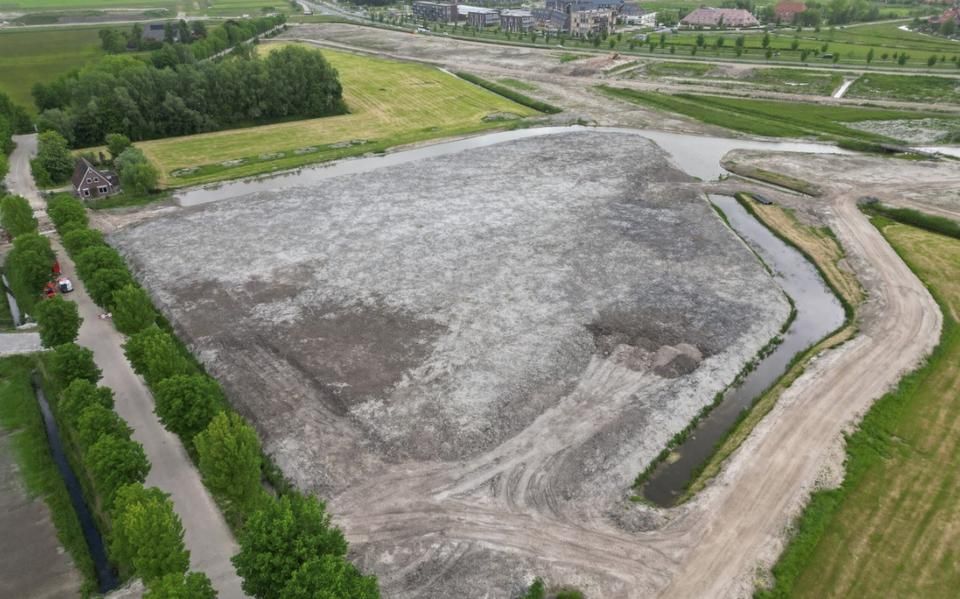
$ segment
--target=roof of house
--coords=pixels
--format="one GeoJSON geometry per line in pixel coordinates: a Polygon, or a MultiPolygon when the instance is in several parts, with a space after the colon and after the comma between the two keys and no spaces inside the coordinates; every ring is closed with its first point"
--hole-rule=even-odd
{"type": "Polygon", "coordinates": [[[722,25],[736,27],[758,25],[759,23],[755,17],[748,11],[744,9],[720,8],[702,7],[695,10],[682,19],[681,23],[686,25],[701,26],[716,26],[720,24],[722,19],[722,25]]]}
{"type": "Polygon", "coordinates": [[[466,15],[471,13],[490,14],[498,14],[498,11],[495,9],[483,7],[479,7],[466,5],[457,5],[458,14],[462,15],[466,15]]]}
{"type": "Polygon", "coordinates": [[[505,9],[500,12],[501,16],[520,17],[531,17],[533,13],[529,10],[517,9],[505,9]]]}
{"type": "Polygon", "coordinates": [[[797,14],[805,12],[807,7],[806,7],[805,3],[796,1],[786,0],[782,0],[776,5],[774,10],[776,14],[797,14]]]}
{"type": "Polygon", "coordinates": [[[86,158],[80,157],[75,163],[74,173],[70,179],[75,189],[80,187],[83,183],[88,171],[92,171],[95,176],[101,177],[108,183],[112,185],[116,185],[116,176],[111,172],[107,170],[101,170],[92,165],[86,158]]]}

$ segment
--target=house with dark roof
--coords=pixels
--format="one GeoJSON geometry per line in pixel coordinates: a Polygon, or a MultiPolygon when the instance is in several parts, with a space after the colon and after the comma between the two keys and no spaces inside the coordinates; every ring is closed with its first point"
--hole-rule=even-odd
{"type": "Polygon", "coordinates": [[[74,192],[80,199],[89,199],[111,195],[120,191],[119,179],[113,172],[103,169],[99,169],[94,166],[84,157],[77,159],[71,180],[74,192]]]}

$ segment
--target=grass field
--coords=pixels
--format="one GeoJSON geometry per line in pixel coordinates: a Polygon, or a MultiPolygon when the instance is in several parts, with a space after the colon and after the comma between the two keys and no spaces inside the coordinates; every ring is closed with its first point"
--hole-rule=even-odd
{"type": "Polygon", "coordinates": [[[171,0],[0,0],[0,9],[12,11],[59,10],[79,10],[101,8],[167,8],[174,10],[179,4],[189,4],[185,1],[171,0]]]}
{"type": "Polygon", "coordinates": [[[25,30],[0,30],[0,90],[8,94],[15,102],[33,111],[33,102],[30,91],[35,83],[51,81],[62,74],[98,58],[103,55],[98,36],[98,27],[72,27],[59,29],[25,30]]]}
{"type": "Polygon", "coordinates": [[[379,151],[396,145],[508,126],[514,121],[486,117],[529,116],[536,112],[441,71],[424,65],[386,60],[324,50],[324,55],[339,72],[350,114],[147,142],[138,144],[161,171],[161,184],[168,186],[179,186],[263,173],[341,157],[379,151]]]}
{"type": "Polygon", "coordinates": [[[75,565],[86,581],[86,587],[95,588],[96,578],[92,561],[77,517],[62,479],[50,453],[41,414],[30,381],[30,374],[35,365],[34,358],[26,356],[0,358],[0,428],[17,431],[12,438],[12,447],[27,491],[33,496],[42,497],[49,507],[58,537],[71,556],[75,565]]]}
{"type": "Polygon", "coordinates": [[[931,76],[905,76],[878,74],[865,74],[856,80],[847,91],[846,96],[858,98],[899,100],[936,103],[940,102],[956,104],[960,103],[960,80],[948,78],[931,76]]]}
{"type": "Polygon", "coordinates": [[[866,415],[857,432],[848,438],[845,482],[837,489],[815,493],[798,525],[798,533],[775,568],[777,586],[762,597],[955,597],[960,581],[957,559],[960,554],[960,421],[960,328],[960,241],[902,224],[876,219],[884,235],[929,288],[945,314],[941,343],[923,367],[905,378],[896,389],[877,402],[866,415]]]}
{"type": "Polygon", "coordinates": [[[949,119],[942,114],[916,111],[903,111],[841,106],[828,106],[795,102],[760,100],[683,94],[669,95],[600,86],[601,91],[621,99],[688,116],[706,123],[756,135],[774,137],[810,137],[836,141],[875,143],[889,143],[897,141],[880,135],[846,127],[845,123],[939,118],[947,122],[958,122],[956,118],[949,119]]]}

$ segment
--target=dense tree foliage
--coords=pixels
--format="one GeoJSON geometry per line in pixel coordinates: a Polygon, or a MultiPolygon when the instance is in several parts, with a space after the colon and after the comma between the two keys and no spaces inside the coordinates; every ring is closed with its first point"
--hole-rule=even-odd
{"type": "Polygon", "coordinates": [[[105,245],[104,237],[101,232],[94,229],[84,228],[78,228],[68,231],[62,238],[62,242],[65,248],[72,254],[77,254],[90,247],[101,245],[105,245]]]}
{"type": "Polygon", "coordinates": [[[167,66],[165,56],[172,53],[180,58],[175,64],[203,60],[283,24],[287,20],[283,14],[258,18],[238,20],[231,19],[209,30],[202,21],[195,21],[189,24],[183,20],[166,24],[164,41],[144,39],[141,24],[135,24],[129,32],[114,28],[100,30],[99,35],[102,47],[107,53],[116,54],[129,50],[134,51],[153,50],[150,59],[157,67],[167,66]]]}
{"type": "Polygon", "coordinates": [[[94,485],[100,497],[109,504],[113,499],[116,492],[121,486],[136,482],[143,482],[150,469],[150,464],[141,445],[131,439],[109,435],[103,435],[84,453],[84,461],[94,481],[94,485]]]}
{"type": "Polygon", "coordinates": [[[184,548],[182,523],[173,508],[173,504],[166,494],[155,488],[145,488],[140,484],[126,484],[118,489],[112,511],[113,525],[111,548],[113,556],[121,562],[133,566],[134,574],[141,577],[148,587],[170,574],[176,574],[182,577],[189,567],[189,552],[184,548]]]}
{"type": "Polygon", "coordinates": [[[125,269],[126,267],[124,260],[117,251],[108,246],[92,246],[82,251],[75,258],[78,275],[85,281],[93,277],[95,273],[102,269],[125,269]]]}
{"type": "Polygon", "coordinates": [[[73,342],[77,337],[82,319],[79,314],[77,306],[74,302],[65,300],[62,296],[58,295],[40,302],[35,309],[35,313],[41,342],[45,347],[50,348],[73,342]]]}
{"type": "Polygon", "coordinates": [[[75,161],[70,152],[68,143],[64,136],[55,131],[45,131],[38,136],[38,150],[37,157],[30,162],[34,176],[40,185],[48,185],[59,184],[67,181],[73,173],[75,161]]]}
{"type": "MultiPolygon", "coordinates": [[[[10,154],[14,147],[12,139],[13,134],[32,132],[32,119],[25,109],[21,106],[14,104],[12,100],[4,93],[0,91],[0,155],[10,154]]],[[[1,176],[6,172],[0,172],[1,176]]]]}
{"type": "Polygon", "coordinates": [[[55,226],[61,234],[66,234],[66,230],[72,226],[79,226],[86,227],[88,221],[85,208],[81,201],[69,194],[57,194],[47,200],[47,212],[55,226]]]}
{"type": "Polygon", "coordinates": [[[131,146],[131,141],[127,136],[116,133],[111,133],[106,135],[105,140],[107,147],[112,159],[116,159],[122,152],[131,146]]]}
{"type": "Polygon", "coordinates": [[[261,599],[278,597],[296,572],[309,561],[328,555],[343,559],[346,553],[347,545],[341,532],[331,524],[324,504],[314,497],[292,493],[275,500],[266,502],[261,508],[253,513],[238,536],[241,551],[231,559],[243,579],[242,588],[249,595],[261,599]]]}
{"type": "Polygon", "coordinates": [[[36,233],[24,233],[15,238],[13,248],[8,252],[5,262],[5,272],[8,278],[11,289],[16,297],[22,311],[32,312],[36,302],[41,295],[45,284],[50,280],[52,266],[55,258],[48,239],[36,233]]]}
{"type": "Polygon", "coordinates": [[[58,378],[65,386],[77,379],[82,379],[95,384],[101,377],[101,371],[94,362],[93,353],[90,349],[82,347],[74,343],[68,343],[55,348],[51,360],[51,365],[54,376],[58,378]]]}
{"type": "Polygon", "coordinates": [[[131,335],[139,332],[155,323],[157,315],[147,292],[142,288],[134,284],[128,284],[115,290],[113,294],[113,322],[117,329],[124,334],[131,335]]]}
{"type": "Polygon", "coordinates": [[[200,572],[191,572],[184,575],[179,573],[168,574],[156,580],[151,582],[144,595],[144,599],[215,599],[217,595],[208,577],[200,572]]]}
{"type": "Polygon", "coordinates": [[[63,391],[57,405],[58,413],[64,417],[68,422],[76,422],[85,409],[92,406],[99,406],[112,410],[114,405],[112,390],[106,387],[98,387],[87,379],[78,378],[71,381],[63,391]]]}
{"type": "Polygon", "coordinates": [[[237,513],[243,513],[253,506],[262,492],[260,485],[261,454],[259,441],[255,431],[236,413],[219,412],[209,423],[206,429],[195,437],[194,442],[199,458],[199,469],[208,488],[226,503],[228,510],[237,513]]]}
{"type": "MultiPolygon", "coordinates": [[[[223,410],[226,401],[218,383],[210,377],[198,374],[192,375],[177,375],[160,381],[154,389],[155,411],[166,428],[177,434],[187,443],[191,442],[197,434],[206,429],[216,415],[223,410]]],[[[222,456],[218,453],[223,439],[216,433],[211,431],[205,439],[209,444],[206,448],[209,459],[215,462],[222,461],[222,456]]],[[[243,441],[257,450],[253,458],[257,466],[255,481],[259,484],[259,445],[254,433],[252,440],[245,437],[237,438],[234,446],[239,451],[244,451],[243,441]]],[[[245,452],[242,461],[249,457],[245,452]]]]}
{"type": "Polygon", "coordinates": [[[126,149],[115,159],[114,163],[120,178],[121,185],[127,193],[142,194],[146,193],[156,188],[158,173],[140,149],[131,146],[126,149]]]}
{"type": "Polygon", "coordinates": [[[136,372],[144,377],[148,384],[152,387],[164,379],[181,374],[190,374],[192,370],[191,365],[170,334],[155,326],[151,326],[131,336],[124,345],[125,354],[136,372]]]}
{"type": "Polygon", "coordinates": [[[123,439],[130,439],[131,430],[124,420],[112,409],[104,406],[99,403],[93,403],[82,410],[75,422],[74,428],[79,446],[82,452],[93,446],[99,440],[102,435],[110,435],[123,439]]]}
{"type": "Polygon", "coordinates": [[[32,233],[37,231],[37,220],[33,215],[33,211],[28,201],[20,196],[15,196],[9,195],[0,199],[0,224],[7,232],[11,238],[27,233],[32,233]]]}
{"type": "Polygon", "coordinates": [[[292,117],[308,118],[343,113],[345,109],[337,73],[318,51],[296,46],[287,46],[269,53],[266,57],[237,57],[222,61],[160,68],[131,56],[110,56],[78,72],[63,77],[45,86],[41,84],[35,90],[37,105],[45,109],[40,124],[46,123],[47,110],[58,109],[67,115],[66,124],[75,146],[88,146],[102,143],[107,133],[120,133],[134,140],[182,135],[215,130],[240,124],[292,117]]]}
{"type": "Polygon", "coordinates": [[[130,273],[124,268],[101,268],[85,280],[87,291],[96,304],[109,311],[114,310],[114,302],[113,298],[115,290],[133,283],[130,273]]]}
{"type": "Polygon", "coordinates": [[[326,555],[308,560],[296,571],[280,593],[280,599],[379,599],[380,595],[376,578],[372,576],[363,576],[351,563],[340,557],[332,555],[326,555]]]}

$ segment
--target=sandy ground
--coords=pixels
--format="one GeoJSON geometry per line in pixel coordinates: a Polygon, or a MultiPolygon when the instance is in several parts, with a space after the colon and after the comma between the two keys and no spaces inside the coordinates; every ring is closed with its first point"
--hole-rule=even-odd
{"type": "Polygon", "coordinates": [[[41,599],[79,596],[82,578],[75,568],[70,557],[60,543],[48,508],[42,498],[30,498],[22,484],[21,475],[12,454],[10,431],[0,430],[0,531],[0,554],[3,558],[0,562],[0,597],[27,597],[41,599]]]}

